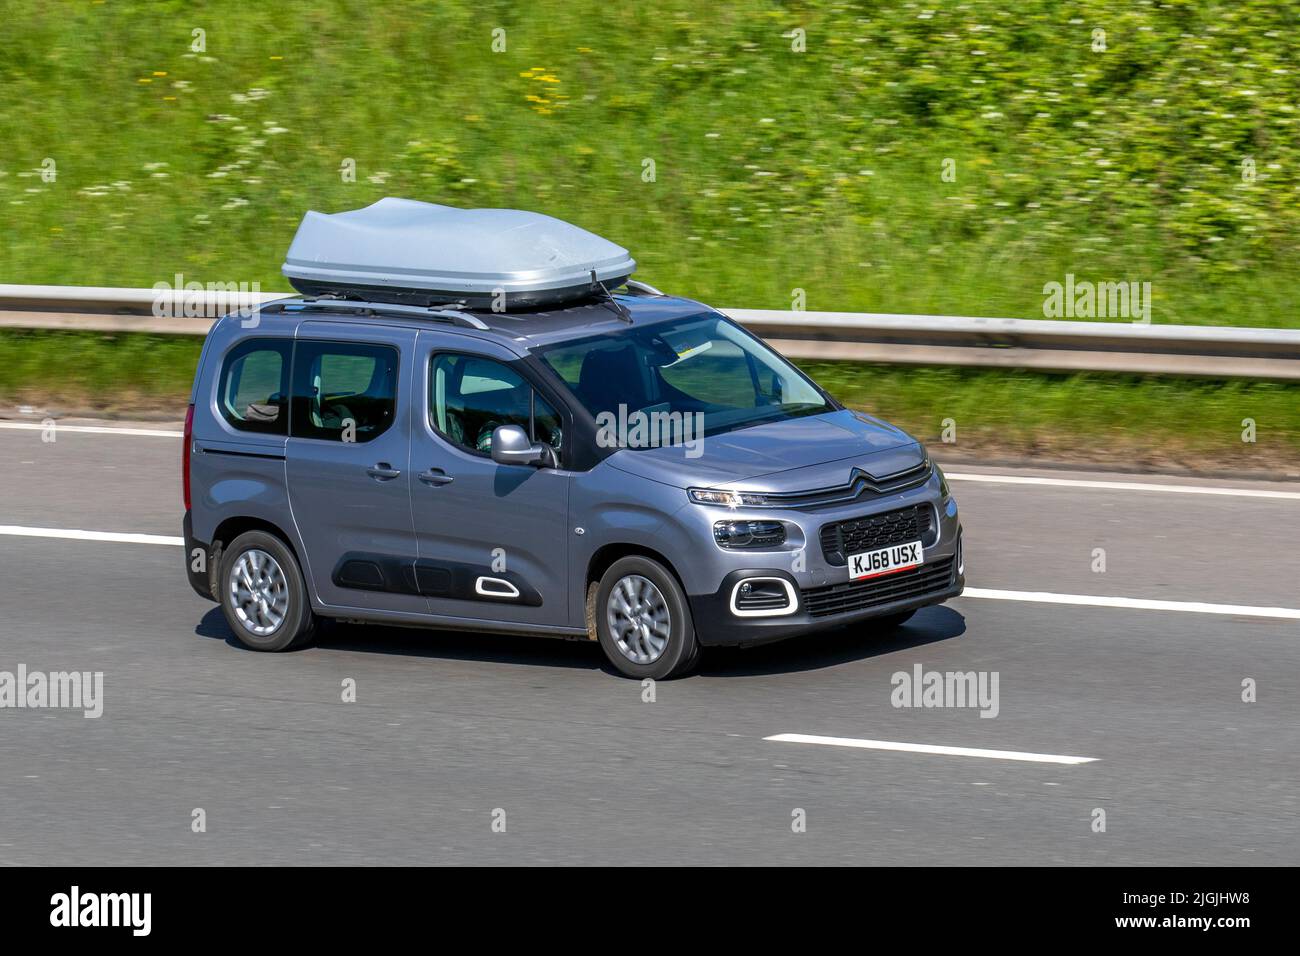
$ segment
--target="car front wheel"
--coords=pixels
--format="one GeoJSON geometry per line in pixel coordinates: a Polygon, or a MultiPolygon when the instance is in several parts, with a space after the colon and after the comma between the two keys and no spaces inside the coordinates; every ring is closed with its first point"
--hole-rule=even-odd
{"type": "Polygon", "coordinates": [[[695,664],[699,649],[686,595],[674,575],[658,562],[646,557],[630,556],[614,562],[602,577],[597,591],[594,612],[598,640],[606,656],[616,669],[629,677],[659,679],[683,674],[695,664]]]}

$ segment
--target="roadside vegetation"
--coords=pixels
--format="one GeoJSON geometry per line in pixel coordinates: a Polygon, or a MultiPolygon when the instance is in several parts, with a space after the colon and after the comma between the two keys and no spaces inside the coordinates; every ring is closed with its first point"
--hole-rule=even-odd
{"type": "MultiPolygon", "coordinates": [[[[1047,282],[1151,282],[1151,322],[1300,327],[1294,303],[1300,229],[1300,89],[1294,9],[1262,0],[900,3],[665,0],[655,4],[496,0],[394,1],[377,6],[339,0],[205,6],[186,3],[10,0],[0,70],[0,283],[148,286],[160,281],[259,282],[265,291],[287,288],[278,268],[303,211],[357,208],[390,194],[464,206],[528,207],[572,221],[629,246],[651,284],[726,307],[827,310],[1042,317],[1047,282]]],[[[839,396],[936,440],[942,418],[957,421],[960,447],[1037,453],[1300,460],[1300,388],[1270,384],[825,364],[811,369],[839,396]],[[1243,417],[1258,421],[1258,443],[1240,442],[1243,417]]],[[[183,406],[199,343],[188,339],[6,331],[0,335],[0,401],[123,413],[183,406]]]]}
{"type": "Polygon", "coordinates": [[[179,273],[201,282],[259,281],[268,291],[286,287],[277,269],[303,211],[357,208],[389,194],[465,206],[527,207],[576,222],[631,248],[647,282],[724,306],[787,309],[799,288],[809,309],[1040,317],[1048,281],[1151,281],[1154,323],[1300,325],[1293,299],[1300,229],[1300,89],[1294,9],[1265,1],[975,0],[955,4],[666,0],[656,4],[493,0],[393,1],[376,7],[338,0],[204,6],[185,3],[10,0],[5,13],[6,54],[0,61],[0,282],[148,286],[179,273]]]}
{"type": "Polygon", "coordinates": [[[845,363],[803,363],[803,368],[841,401],[897,423],[932,446],[940,458],[958,456],[1028,458],[1157,470],[1171,467],[1204,471],[1266,471],[1300,477],[1300,386],[1290,384],[1077,373],[1054,375],[1023,371],[854,365],[845,363]],[[945,420],[952,421],[956,443],[944,445],[945,420]],[[1254,424],[1253,441],[1242,441],[1249,419],[1254,424]]]}

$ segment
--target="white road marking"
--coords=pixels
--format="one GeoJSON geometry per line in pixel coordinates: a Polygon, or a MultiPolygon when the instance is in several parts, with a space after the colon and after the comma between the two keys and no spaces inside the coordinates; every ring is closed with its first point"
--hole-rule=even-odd
{"type": "Polygon", "coordinates": [[[1230,615],[1300,620],[1300,609],[1258,606],[1247,606],[1198,602],[1189,602],[1043,592],[972,588],[967,587],[961,596],[973,598],[1070,605],[1230,615]]]}
{"type": "MultiPolygon", "coordinates": [[[[154,437],[183,438],[183,432],[157,429],[108,427],[102,426],[84,426],[59,424],[56,419],[55,432],[64,432],[154,437]]],[[[0,422],[0,429],[31,430],[44,431],[48,426],[38,423],[14,422],[0,422]]]]}
{"type": "MultiPolygon", "coordinates": [[[[1142,482],[1052,478],[1048,477],[945,472],[947,479],[957,481],[1103,489],[1127,491],[1157,492],[1263,498],[1271,499],[1300,500],[1300,492],[1207,486],[1167,484],[1142,482]]],[[[126,427],[65,425],[57,424],[57,431],[80,433],[148,437],[183,438],[183,432],[169,430],[126,427]]],[[[0,429],[43,430],[48,426],[38,423],[16,422],[0,422],[0,429]]]]}
{"type": "Polygon", "coordinates": [[[811,744],[864,749],[908,752],[926,754],[989,758],[1030,762],[1074,765],[1095,762],[1098,758],[961,747],[942,746],[839,737],[785,733],[762,738],[767,741],[811,744]]]}
{"type": "MultiPolygon", "coordinates": [[[[1253,606],[1160,600],[1047,592],[989,589],[966,587],[961,597],[1036,603],[1230,615],[1279,619],[1300,620],[1300,609],[1279,607],[1253,606]]],[[[0,535],[172,546],[184,546],[183,537],[151,534],[0,525],[0,535]]]]}
{"type": "Polygon", "coordinates": [[[97,541],[123,543],[177,546],[184,546],[184,537],[179,537],[151,534],[93,531],[74,529],[63,529],[0,525],[0,535],[97,541]]]}
{"type": "Polygon", "coordinates": [[[1019,484],[1132,491],[1177,493],[1296,500],[1300,500],[1300,492],[1262,489],[1248,489],[1223,487],[1168,484],[1140,482],[1070,479],[1024,476],[1013,476],[944,472],[949,481],[966,481],[988,483],[1019,484]]]}

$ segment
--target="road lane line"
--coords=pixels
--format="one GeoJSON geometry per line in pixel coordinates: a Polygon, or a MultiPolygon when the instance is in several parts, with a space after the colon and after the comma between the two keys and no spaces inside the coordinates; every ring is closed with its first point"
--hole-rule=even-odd
{"type": "MultiPolygon", "coordinates": [[[[1280,619],[1300,620],[1300,609],[1278,607],[1252,606],[1130,598],[1105,596],[974,588],[967,587],[960,597],[1036,603],[1230,615],[1280,619]]],[[[149,534],[0,525],[0,535],[60,539],[175,546],[184,546],[184,537],[149,534]]]]}
{"type": "Polygon", "coordinates": [[[1028,476],[1010,476],[945,472],[945,477],[951,481],[965,481],[989,483],[1019,484],[1134,491],[1211,495],[1296,500],[1300,500],[1300,492],[1187,485],[1178,485],[1136,482],[1052,478],[1028,476]]]}
{"type": "Polygon", "coordinates": [[[938,755],[976,757],[1030,762],[1075,765],[1095,762],[1098,758],[973,748],[929,745],[853,738],[784,733],[762,738],[766,741],[810,744],[864,749],[894,751],[938,755]]]}
{"type": "Polygon", "coordinates": [[[974,588],[967,587],[960,596],[973,598],[1070,605],[1231,615],[1300,620],[1300,609],[1258,606],[1247,606],[1198,602],[1189,602],[1057,593],[974,588]]]}
{"type": "Polygon", "coordinates": [[[136,533],[126,533],[80,530],[0,525],[0,535],[97,541],[123,543],[177,546],[185,546],[183,537],[136,533]]]}
{"type": "MultiPolygon", "coordinates": [[[[975,473],[945,472],[946,478],[952,481],[1033,485],[1132,491],[1211,495],[1291,500],[1300,500],[1300,492],[1187,485],[1175,485],[1150,482],[1115,481],[983,474],[975,473]]],[[[183,432],[170,430],[122,427],[65,425],[56,423],[57,431],[78,433],[149,437],[183,438],[183,432]]],[[[49,426],[39,423],[15,422],[0,422],[0,429],[44,430],[49,426]]]]}
{"type": "MultiPolygon", "coordinates": [[[[56,419],[54,426],[55,432],[66,432],[96,434],[107,434],[152,437],[183,438],[183,432],[157,429],[133,428],[121,428],[101,426],[84,426],[59,424],[56,419]]],[[[31,430],[43,431],[50,427],[39,423],[11,422],[0,422],[0,429],[31,430]]]]}

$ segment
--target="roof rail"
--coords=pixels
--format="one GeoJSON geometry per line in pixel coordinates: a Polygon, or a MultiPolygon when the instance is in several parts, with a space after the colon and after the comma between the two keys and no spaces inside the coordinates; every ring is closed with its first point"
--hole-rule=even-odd
{"type": "MultiPolygon", "coordinates": [[[[476,316],[455,308],[430,307],[382,303],[373,303],[326,295],[273,302],[263,306],[261,311],[272,314],[287,312],[311,311],[352,313],[361,316],[398,315],[443,322],[482,331],[488,330],[489,326],[476,316]]],[[[445,303],[450,307],[461,303],[445,303]]]]}
{"type": "Polygon", "coordinates": [[[432,314],[441,317],[448,317],[454,324],[482,331],[486,331],[490,329],[489,325],[470,313],[458,310],[437,310],[431,309],[432,314]]]}
{"type": "Polygon", "coordinates": [[[666,294],[655,288],[645,283],[635,280],[630,279],[626,281],[625,285],[629,293],[635,295],[658,296],[665,296],[666,294]]]}

